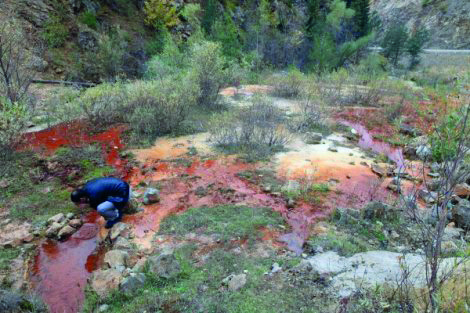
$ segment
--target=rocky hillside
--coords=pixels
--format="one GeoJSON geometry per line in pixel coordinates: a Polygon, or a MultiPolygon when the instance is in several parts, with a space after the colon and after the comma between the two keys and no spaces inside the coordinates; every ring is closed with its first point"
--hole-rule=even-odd
{"type": "Polygon", "coordinates": [[[386,0],[372,0],[372,10],[376,11],[380,17],[383,23],[382,27],[385,28],[397,21],[406,24],[409,29],[420,26],[427,28],[432,35],[430,41],[427,46],[431,48],[462,49],[470,49],[470,1],[464,0],[396,0],[392,1],[386,0]]]}

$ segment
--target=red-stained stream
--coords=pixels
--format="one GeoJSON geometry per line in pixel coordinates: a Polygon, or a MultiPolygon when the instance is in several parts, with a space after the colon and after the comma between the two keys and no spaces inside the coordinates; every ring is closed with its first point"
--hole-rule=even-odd
{"type": "MultiPolygon", "coordinates": [[[[77,232],[65,241],[59,242],[49,239],[40,244],[32,269],[30,279],[35,290],[40,294],[52,313],[74,313],[80,311],[84,298],[84,289],[91,273],[101,266],[104,250],[98,246],[98,236],[100,229],[100,217],[95,211],[90,213],[83,218],[84,224],[77,232]]],[[[124,147],[120,137],[122,132],[126,129],[125,126],[117,126],[95,135],[88,135],[88,126],[80,122],[75,122],[68,124],[62,124],[39,132],[24,134],[22,149],[29,148],[47,154],[51,154],[62,146],[80,146],[85,144],[96,143],[100,144],[107,163],[117,169],[124,178],[128,175],[127,163],[119,158],[119,150],[124,147]]]]}
{"type": "MultiPolygon", "coordinates": [[[[161,193],[161,202],[147,207],[144,212],[123,217],[125,222],[133,225],[137,241],[153,240],[151,234],[158,230],[160,222],[168,215],[178,213],[192,207],[212,206],[223,204],[232,204],[272,208],[283,216],[291,227],[291,232],[280,237],[290,249],[298,253],[302,252],[302,245],[309,235],[311,225],[317,220],[324,217],[330,212],[327,207],[315,207],[306,203],[298,203],[294,209],[288,209],[284,198],[262,192],[259,187],[241,178],[237,174],[244,171],[256,169],[256,164],[246,164],[231,158],[221,158],[203,161],[195,157],[190,159],[190,166],[179,163],[166,161],[154,156],[143,165],[150,170],[144,171],[137,169],[130,171],[125,161],[120,159],[119,151],[124,147],[119,135],[125,130],[125,126],[118,126],[96,135],[88,135],[86,126],[78,122],[70,124],[64,124],[36,133],[26,134],[24,147],[42,150],[46,154],[52,153],[58,148],[65,145],[76,146],[95,142],[101,144],[107,163],[115,167],[135,188],[142,181],[158,183],[161,193]],[[206,190],[205,194],[199,193],[201,189],[206,190]]],[[[94,212],[85,217],[85,222],[78,232],[62,243],[46,239],[40,246],[32,269],[31,280],[35,289],[48,305],[52,313],[74,313],[80,311],[84,298],[84,288],[92,271],[101,266],[104,251],[98,247],[101,218],[94,212]]],[[[402,161],[401,151],[393,149],[372,139],[367,130],[359,125],[350,125],[361,134],[361,147],[370,148],[377,152],[384,153],[398,164],[402,161]]]]}

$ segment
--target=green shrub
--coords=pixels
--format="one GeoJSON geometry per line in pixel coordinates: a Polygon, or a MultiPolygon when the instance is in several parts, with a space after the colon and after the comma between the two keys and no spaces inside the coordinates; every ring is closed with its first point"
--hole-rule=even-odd
{"type": "Polygon", "coordinates": [[[214,108],[218,106],[219,92],[220,89],[223,85],[226,78],[226,74],[224,70],[224,60],[222,56],[221,49],[219,44],[207,41],[201,41],[203,42],[195,43],[191,48],[191,56],[190,60],[191,68],[191,77],[199,87],[200,93],[198,99],[198,104],[203,107],[214,108]]]}
{"type": "Polygon", "coordinates": [[[464,135],[462,144],[469,145],[468,130],[470,126],[470,122],[467,121],[465,132],[465,134],[462,133],[464,125],[465,111],[468,108],[464,108],[459,111],[452,112],[439,124],[435,132],[431,135],[430,139],[432,156],[433,160],[437,162],[448,161],[456,157],[459,150],[460,138],[461,140],[464,135]]]}
{"type": "Polygon", "coordinates": [[[95,13],[91,11],[87,11],[83,13],[82,14],[80,18],[80,22],[86,25],[91,28],[96,30],[98,25],[98,23],[97,18],[95,13]]]}
{"type": "Polygon", "coordinates": [[[278,97],[292,98],[296,98],[300,96],[304,87],[306,78],[304,74],[294,67],[289,70],[287,74],[282,76],[278,75],[274,76],[269,80],[274,89],[272,94],[278,97]]]}
{"type": "Polygon", "coordinates": [[[128,120],[131,124],[134,131],[138,134],[149,136],[154,136],[171,133],[177,129],[186,118],[189,112],[190,108],[196,104],[197,92],[197,88],[189,78],[177,79],[170,77],[163,80],[148,82],[137,82],[130,86],[129,94],[130,96],[129,103],[130,107],[135,107],[128,120]]]}
{"type": "Polygon", "coordinates": [[[77,108],[80,115],[85,116],[90,123],[99,127],[121,122],[125,122],[130,110],[134,109],[128,105],[128,96],[125,84],[119,82],[114,84],[103,84],[93,88],[87,89],[80,97],[75,99],[71,104],[72,106],[77,108]]]}
{"type": "Polygon", "coordinates": [[[63,22],[60,17],[56,16],[51,16],[45,24],[41,35],[48,45],[48,46],[53,48],[60,47],[64,45],[69,35],[69,31],[67,27],[63,22]]]}
{"type": "Polygon", "coordinates": [[[29,113],[26,105],[19,103],[12,103],[5,99],[0,98],[0,157],[4,157],[14,151],[16,145],[19,141],[21,137],[21,132],[25,127],[29,117],[29,113]]]}
{"type": "Polygon", "coordinates": [[[384,37],[381,44],[383,49],[383,53],[386,58],[390,59],[393,65],[396,66],[400,58],[403,54],[405,52],[406,46],[408,39],[408,35],[406,27],[401,23],[399,24],[395,24],[390,27],[385,33],[384,37]]]}
{"type": "Polygon", "coordinates": [[[215,117],[210,125],[211,140],[218,146],[229,152],[239,152],[246,153],[250,158],[258,156],[261,160],[271,153],[282,148],[289,140],[289,134],[287,130],[287,122],[285,112],[276,107],[265,98],[256,98],[254,102],[246,107],[241,108],[232,112],[226,112],[215,117]]]}

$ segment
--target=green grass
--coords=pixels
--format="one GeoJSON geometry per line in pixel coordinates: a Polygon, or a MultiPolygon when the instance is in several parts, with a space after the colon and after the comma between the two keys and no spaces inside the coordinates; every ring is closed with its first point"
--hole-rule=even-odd
{"type": "Polygon", "coordinates": [[[165,234],[183,235],[190,232],[194,232],[202,234],[216,234],[221,235],[224,239],[239,238],[256,238],[259,234],[259,227],[273,226],[277,227],[285,223],[279,213],[275,212],[268,208],[251,208],[243,206],[225,205],[211,208],[204,207],[202,208],[193,208],[179,215],[175,215],[168,218],[163,221],[160,228],[160,233],[165,234]]]}
{"type": "Polygon", "coordinates": [[[337,252],[340,256],[350,256],[357,253],[365,252],[371,248],[369,244],[365,240],[351,236],[347,234],[335,232],[332,231],[323,236],[312,237],[308,242],[308,245],[314,248],[318,246],[322,247],[324,251],[333,251],[337,252]]]}
{"type": "Polygon", "coordinates": [[[70,200],[70,192],[68,187],[77,187],[89,179],[112,174],[114,170],[110,166],[105,166],[101,156],[102,152],[99,147],[92,145],[81,148],[59,148],[54,156],[48,157],[42,157],[30,152],[17,153],[6,159],[0,165],[0,177],[5,177],[8,185],[0,194],[0,206],[9,208],[9,218],[28,221],[41,224],[50,217],[58,213],[77,212],[70,200]],[[53,169],[48,168],[48,164],[56,164],[53,169]]]}
{"type": "Polygon", "coordinates": [[[0,271],[7,270],[9,269],[11,261],[18,257],[21,251],[17,248],[12,248],[10,249],[0,249],[0,271]]]}
{"type": "Polygon", "coordinates": [[[176,279],[170,280],[159,279],[148,273],[148,284],[141,290],[137,290],[134,294],[128,295],[116,292],[104,300],[100,300],[92,292],[88,293],[83,312],[93,312],[94,308],[104,303],[109,305],[110,312],[196,312],[228,312],[232,313],[259,312],[322,312],[323,300],[311,301],[321,292],[319,286],[321,279],[317,273],[303,273],[301,277],[293,274],[282,274],[271,277],[263,273],[269,272],[273,263],[277,261],[286,271],[299,263],[298,259],[288,259],[276,256],[264,258],[250,256],[244,253],[239,254],[223,249],[217,249],[212,251],[202,266],[194,266],[193,251],[197,248],[192,244],[187,244],[174,252],[181,265],[182,272],[176,279]],[[245,272],[247,276],[247,284],[238,291],[229,291],[222,288],[222,280],[231,274],[240,274],[245,272]]]}

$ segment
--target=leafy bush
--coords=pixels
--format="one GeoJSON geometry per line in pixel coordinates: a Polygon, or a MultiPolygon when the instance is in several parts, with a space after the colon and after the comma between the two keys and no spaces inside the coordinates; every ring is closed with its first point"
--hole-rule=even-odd
{"type": "MultiPolygon", "coordinates": [[[[468,136],[468,130],[470,122],[467,121],[466,130],[465,134],[462,134],[462,129],[464,126],[465,110],[468,108],[464,108],[460,111],[456,111],[451,113],[447,116],[444,119],[438,126],[435,132],[431,135],[430,139],[432,156],[433,160],[439,162],[447,161],[457,156],[457,154],[459,147],[459,141],[462,136],[468,136]]],[[[470,145],[470,139],[464,137],[464,144],[470,145]]]]}
{"type": "Polygon", "coordinates": [[[257,98],[252,104],[233,112],[227,112],[216,117],[212,122],[210,126],[211,139],[217,145],[231,152],[247,152],[245,153],[259,152],[262,158],[270,153],[284,146],[289,140],[289,136],[286,125],[287,123],[285,112],[271,104],[264,98],[257,98]]]}
{"type": "Polygon", "coordinates": [[[135,107],[135,109],[129,117],[129,121],[136,132],[143,135],[152,136],[167,134],[177,129],[186,118],[189,112],[190,108],[196,104],[197,93],[197,89],[190,79],[186,78],[180,80],[170,77],[163,80],[148,82],[137,82],[130,86],[129,93],[130,97],[129,102],[129,107],[135,107]]]}
{"type": "Polygon", "coordinates": [[[91,11],[87,11],[83,13],[82,14],[80,18],[80,22],[86,25],[91,28],[96,30],[98,25],[98,23],[97,18],[95,13],[91,11]]]}
{"type": "Polygon", "coordinates": [[[60,17],[56,16],[51,16],[47,22],[46,22],[42,31],[42,38],[47,42],[48,46],[53,48],[60,47],[64,45],[69,35],[69,31],[67,27],[63,22],[60,17]]]}
{"type": "Polygon", "coordinates": [[[407,40],[408,42],[408,35],[406,27],[402,23],[398,23],[391,26],[386,32],[382,41],[383,54],[386,58],[390,59],[393,65],[396,66],[400,58],[405,51],[407,40]]]}
{"type": "Polygon", "coordinates": [[[220,45],[216,43],[205,41],[194,44],[191,49],[191,56],[190,60],[191,68],[191,76],[198,86],[200,90],[200,94],[198,98],[198,104],[203,107],[212,108],[216,107],[218,105],[219,93],[220,88],[222,87],[226,78],[226,74],[224,70],[224,60],[222,56],[220,45]]]}
{"type": "Polygon", "coordinates": [[[169,28],[176,26],[180,23],[178,12],[172,3],[174,1],[164,0],[146,0],[144,6],[144,11],[146,15],[146,19],[145,20],[148,25],[155,26],[165,26],[169,28]]]}
{"type": "Polygon", "coordinates": [[[128,105],[128,96],[126,86],[122,83],[117,83],[115,84],[103,84],[94,88],[87,89],[79,98],[75,99],[73,105],[78,106],[80,113],[84,114],[92,125],[103,126],[109,125],[114,123],[125,122],[130,110],[134,109],[128,105]]]}
{"type": "Polygon", "coordinates": [[[417,29],[410,37],[406,45],[406,49],[410,57],[410,63],[409,67],[412,69],[417,66],[420,62],[420,57],[419,57],[423,50],[424,45],[429,39],[429,32],[425,29],[417,29]]]}
{"type": "Polygon", "coordinates": [[[295,98],[300,96],[302,92],[303,86],[304,88],[306,78],[303,73],[296,68],[291,68],[287,74],[282,76],[278,75],[274,76],[270,79],[270,85],[274,87],[273,93],[275,96],[289,98],[295,98]]]}
{"type": "Polygon", "coordinates": [[[29,116],[27,106],[21,103],[12,103],[7,100],[0,98],[0,156],[4,157],[6,155],[10,153],[14,150],[15,146],[20,140],[22,130],[24,129],[29,116]]]}

